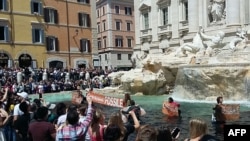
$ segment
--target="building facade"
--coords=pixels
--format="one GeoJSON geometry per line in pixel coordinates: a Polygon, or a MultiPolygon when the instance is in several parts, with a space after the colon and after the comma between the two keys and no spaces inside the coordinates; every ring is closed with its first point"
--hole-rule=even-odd
{"type": "Polygon", "coordinates": [[[0,12],[0,25],[3,30],[1,30],[2,34],[1,41],[1,54],[3,54],[1,60],[6,63],[6,59],[8,59],[7,66],[12,67],[13,63],[18,67],[31,67],[36,68],[40,67],[47,68],[76,68],[80,67],[89,68],[93,68],[93,58],[94,54],[97,54],[96,46],[96,35],[92,35],[96,33],[96,22],[95,13],[92,12],[95,7],[95,1],[85,0],[68,0],[64,1],[52,0],[35,0],[14,2],[11,0],[2,0],[0,1],[2,9],[0,12]]]}
{"type": "Polygon", "coordinates": [[[134,53],[143,53],[143,52],[155,54],[164,52],[168,49],[172,47],[179,47],[182,43],[192,42],[192,39],[199,30],[200,27],[202,27],[206,34],[214,35],[220,30],[225,33],[225,37],[223,42],[229,42],[235,35],[236,31],[240,28],[247,30],[249,30],[250,18],[250,13],[249,8],[250,4],[249,0],[242,0],[238,1],[232,0],[137,0],[134,1],[135,9],[135,27],[136,45],[134,49],[134,53]]]}
{"type": "Polygon", "coordinates": [[[0,3],[0,57],[0,67],[28,67],[30,66],[35,68],[42,65],[43,60],[45,60],[46,56],[45,52],[46,50],[44,46],[45,41],[43,37],[44,35],[43,17],[41,16],[43,11],[42,8],[42,1],[17,1],[13,2],[12,0],[1,0],[0,3]]]}
{"type": "Polygon", "coordinates": [[[100,60],[100,65],[104,68],[109,69],[113,69],[118,68],[116,69],[129,70],[132,66],[130,59],[132,55],[135,42],[134,37],[135,32],[134,19],[134,6],[133,0],[97,0],[96,3],[97,27],[97,31],[98,35],[97,40],[98,51],[100,60]]]}

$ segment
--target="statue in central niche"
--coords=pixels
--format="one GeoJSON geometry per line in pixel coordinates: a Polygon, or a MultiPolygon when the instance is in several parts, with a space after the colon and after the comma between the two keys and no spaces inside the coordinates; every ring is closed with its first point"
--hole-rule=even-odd
{"type": "Polygon", "coordinates": [[[222,22],[222,19],[225,19],[226,14],[225,9],[225,0],[210,0],[210,5],[208,7],[208,15],[209,19],[212,24],[217,23],[220,21],[222,22]]]}

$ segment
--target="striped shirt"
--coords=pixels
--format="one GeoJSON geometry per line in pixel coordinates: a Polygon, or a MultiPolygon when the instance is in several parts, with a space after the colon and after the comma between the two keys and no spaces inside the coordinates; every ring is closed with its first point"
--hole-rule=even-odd
{"type": "Polygon", "coordinates": [[[92,116],[93,110],[91,106],[92,105],[89,105],[87,110],[87,114],[85,120],[83,122],[75,124],[76,125],[71,125],[69,124],[62,127],[59,127],[57,131],[56,137],[56,141],[81,141],[85,138],[84,135],[87,125],[88,127],[92,119],[92,116]]]}

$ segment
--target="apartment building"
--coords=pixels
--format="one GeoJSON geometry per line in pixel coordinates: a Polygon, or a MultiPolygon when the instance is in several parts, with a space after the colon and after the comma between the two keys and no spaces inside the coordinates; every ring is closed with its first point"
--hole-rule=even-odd
{"type": "Polygon", "coordinates": [[[0,3],[0,67],[32,67],[37,68],[35,67],[41,66],[46,57],[46,50],[44,46],[45,41],[43,37],[44,36],[43,15],[42,2],[37,0],[25,1],[19,1],[5,0],[1,0],[0,3]]]}
{"type": "Polygon", "coordinates": [[[131,68],[132,66],[130,59],[132,55],[135,42],[134,33],[135,35],[134,16],[134,9],[133,0],[97,0],[96,3],[97,27],[97,31],[98,35],[97,40],[98,51],[100,60],[100,67],[107,69],[114,69],[127,70],[131,68]]]}
{"type": "Polygon", "coordinates": [[[1,30],[0,49],[0,65],[3,66],[29,67],[30,66],[34,68],[42,67],[47,68],[53,67],[54,68],[75,68],[79,67],[90,68],[94,68],[94,57],[98,58],[95,65],[99,65],[99,59],[97,55],[96,36],[95,1],[85,0],[66,0],[62,1],[54,0],[37,0],[23,1],[1,0],[0,3],[0,26],[1,30]]]}

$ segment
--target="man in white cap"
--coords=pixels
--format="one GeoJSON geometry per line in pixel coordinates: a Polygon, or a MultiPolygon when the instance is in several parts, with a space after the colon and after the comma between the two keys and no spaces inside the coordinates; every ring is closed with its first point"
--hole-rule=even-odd
{"type": "Polygon", "coordinates": [[[20,109],[19,107],[20,103],[21,103],[28,100],[28,93],[24,92],[19,92],[21,93],[17,93],[18,97],[18,98],[20,102],[14,106],[13,117],[14,115],[13,121],[17,120],[18,116],[22,115],[23,113],[20,109]]]}

